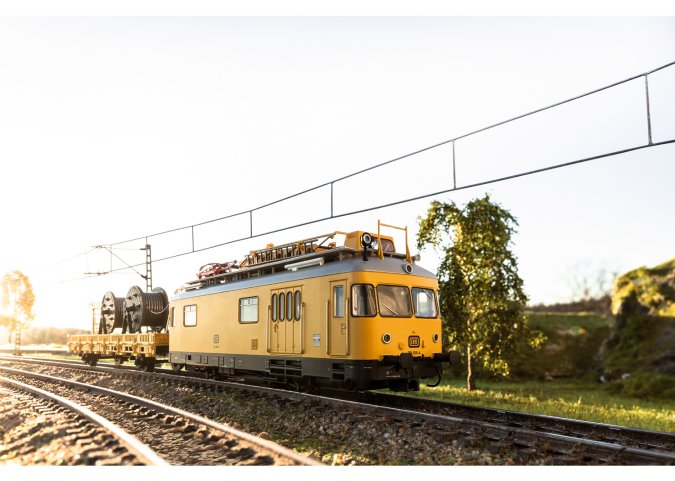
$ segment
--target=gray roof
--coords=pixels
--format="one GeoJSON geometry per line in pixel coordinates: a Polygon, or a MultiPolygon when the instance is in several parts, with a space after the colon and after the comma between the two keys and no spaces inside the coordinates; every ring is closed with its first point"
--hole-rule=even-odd
{"type": "MultiPolygon", "coordinates": [[[[325,265],[302,268],[295,271],[286,271],[268,274],[252,278],[232,281],[177,293],[174,297],[175,300],[197,297],[216,293],[233,291],[248,288],[274,284],[342,273],[361,272],[375,272],[405,274],[406,261],[398,258],[388,257],[381,259],[377,257],[369,257],[367,262],[360,258],[354,258],[325,263],[325,265]]],[[[433,273],[413,263],[411,275],[428,278],[437,278],[433,273]]],[[[292,264],[295,260],[289,259],[287,264],[292,264]]]]}

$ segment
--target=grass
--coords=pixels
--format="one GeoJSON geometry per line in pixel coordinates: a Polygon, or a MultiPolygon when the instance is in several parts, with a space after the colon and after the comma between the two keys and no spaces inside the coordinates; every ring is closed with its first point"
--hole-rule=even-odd
{"type": "Polygon", "coordinates": [[[504,381],[478,380],[479,390],[469,392],[466,388],[466,381],[462,379],[446,379],[436,388],[421,387],[420,393],[408,393],[410,395],[464,404],[564,417],[667,432],[675,432],[675,400],[652,401],[627,397],[609,392],[604,385],[570,380],[539,381],[504,381]]]}

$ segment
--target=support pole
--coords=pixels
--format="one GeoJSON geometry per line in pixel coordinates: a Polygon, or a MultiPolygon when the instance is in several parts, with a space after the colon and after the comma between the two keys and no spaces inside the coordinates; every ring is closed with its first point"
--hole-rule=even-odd
{"type": "Polygon", "coordinates": [[[22,324],[21,322],[17,320],[15,335],[14,356],[21,356],[21,330],[22,324]]]}
{"type": "Polygon", "coordinates": [[[151,245],[146,243],[144,250],[145,250],[146,254],[146,292],[152,292],[152,264],[151,245]]]}

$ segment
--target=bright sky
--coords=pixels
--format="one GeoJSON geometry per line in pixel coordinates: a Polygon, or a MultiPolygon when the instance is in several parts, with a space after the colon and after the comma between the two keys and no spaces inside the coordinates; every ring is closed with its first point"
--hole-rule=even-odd
{"type": "MultiPolygon", "coordinates": [[[[122,297],[133,284],[144,287],[145,281],[132,271],[65,283],[88,272],[108,270],[109,256],[96,252],[54,265],[99,244],[105,244],[188,225],[258,206],[363,168],[652,69],[675,60],[675,18],[525,18],[324,17],[4,18],[0,18],[0,199],[1,205],[0,274],[17,268],[30,276],[36,288],[36,326],[87,327],[91,324],[90,302],[97,302],[108,289],[122,297]]],[[[462,204],[487,192],[519,219],[520,229],[514,245],[531,302],[554,302],[570,298],[574,278],[659,263],[674,256],[675,147],[673,143],[516,180],[438,196],[462,204]]],[[[643,144],[647,138],[643,79],[455,144],[458,185],[643,144]]],[[[377,221],[410,226],[412,252],[417,216],[424,213],[431,198],[364,214],[332,220],[154,264],[154,283],[171,293],[207,262],[241,259],[249,250],[336,230],[375,230],[377,221]]],[[[335,187],[336,214],[452,187],[452,150],[448,145],[335,187]]],[[[654,142],[675,138],[675,66],[649,77],[654,142]]],[[[253,231],[259,233],[330,213],[325,189],[280,208],[255,213],[253,231]]],[[[247,223],[216,224],[196,232],[196,247],[227,241],[247,232],[247,223]]],[[[189,249],[189,233],[150,238],[155,259],[189,249]]],[[[143,262],[142,241],[116,253],[128,263],[143,262]]],[[[421,264],[434,270],[438,261],[433,251],[423,251],[421,264]]]]}

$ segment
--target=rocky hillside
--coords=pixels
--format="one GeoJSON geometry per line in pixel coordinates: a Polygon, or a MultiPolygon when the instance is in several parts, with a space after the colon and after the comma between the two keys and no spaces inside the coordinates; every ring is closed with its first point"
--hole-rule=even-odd
{"type": "Polygon", "coordinates": [[[675,396],[675,258],[653,268],[641,267],[618,277],[614,283],[612,299],[612,312],[615,316],[615,323],[612,331],[597,355],[603,366],[602,379],[614,383],[616,388],[629,394],[664,397],[675,396]]]}

